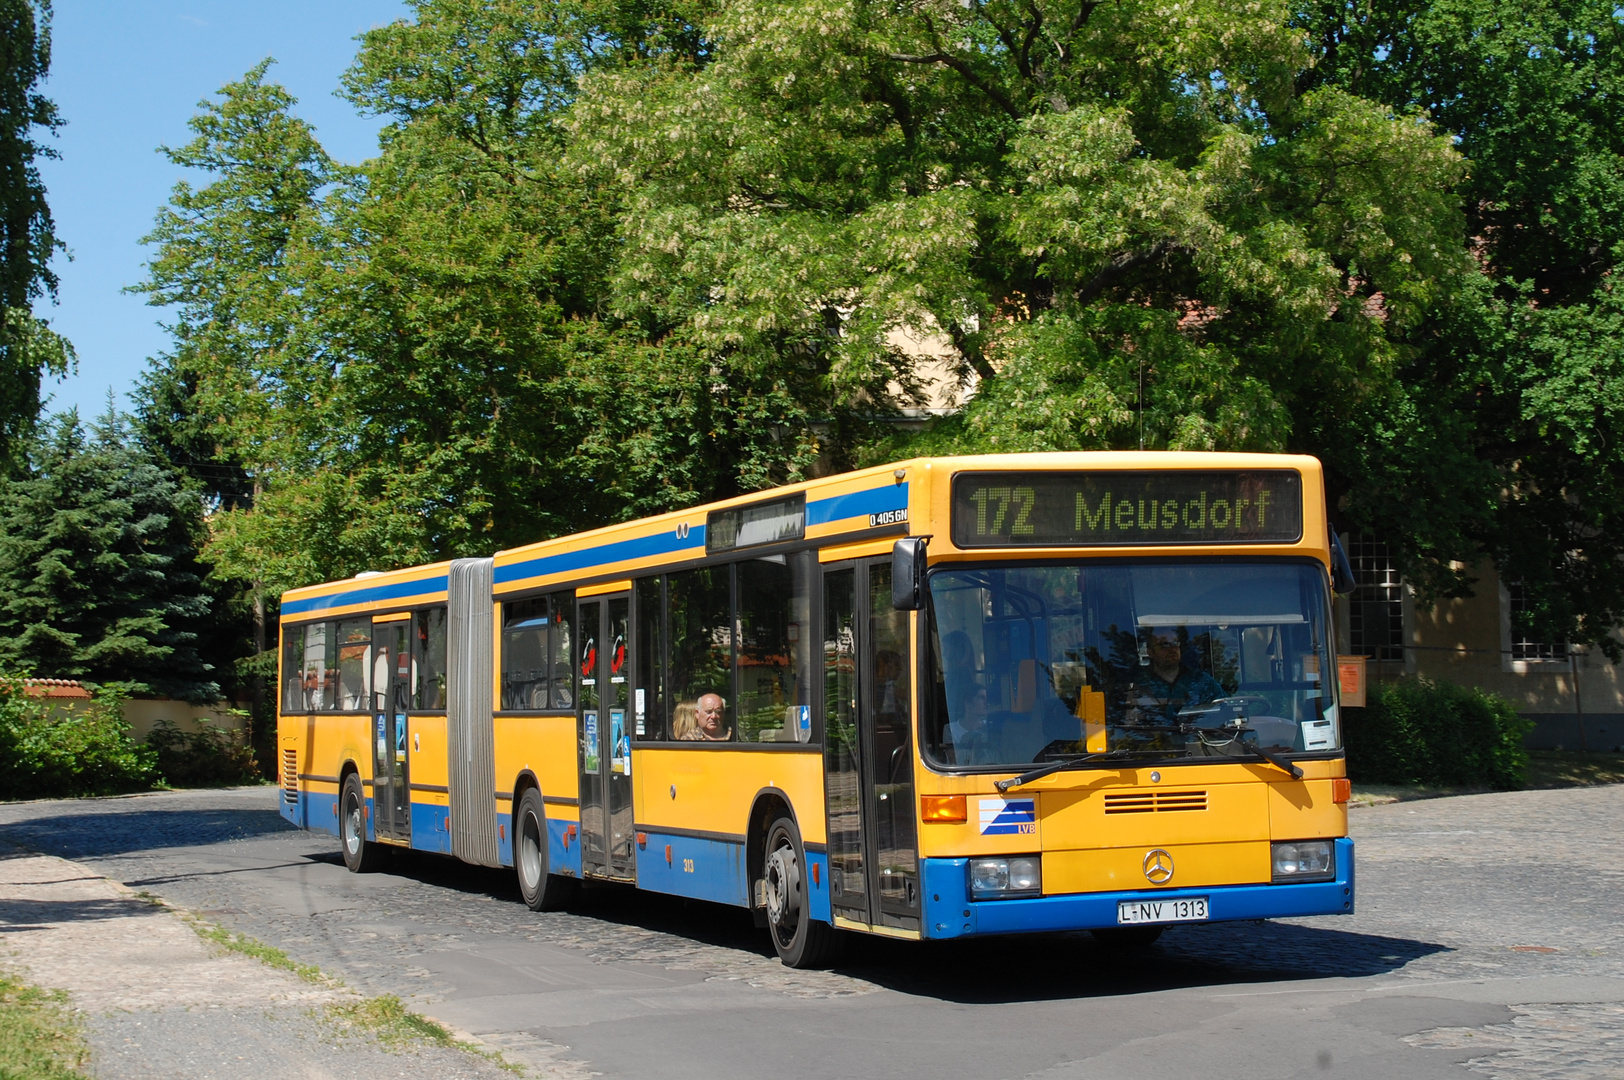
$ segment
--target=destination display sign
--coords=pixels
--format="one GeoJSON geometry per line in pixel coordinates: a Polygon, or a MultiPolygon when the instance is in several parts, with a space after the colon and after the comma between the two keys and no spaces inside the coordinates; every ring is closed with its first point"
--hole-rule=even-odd
{"type": "Polygon", "coordinates": [[[806,510],[804,493],[784,499],[740,508],[712,512],[707,516],[706,550],[711,553],[804,538],[806,510]]]}
{"type": "Polygon", "coordinates": [[[1265,543],[1294,543],[1302,537],[1302,487],[1300,474],[1292,470],[1191,471],[1170,470],[1069,473],[963,473],[954,478],[951,535],[959,547],[1020,546],[1092,546],[1265,543]]]}

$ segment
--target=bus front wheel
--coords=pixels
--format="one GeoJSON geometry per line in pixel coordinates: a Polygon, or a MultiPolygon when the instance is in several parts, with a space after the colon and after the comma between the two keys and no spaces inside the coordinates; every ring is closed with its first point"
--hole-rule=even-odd
{"type": "Polygon", "coordinates": [[[361,782],[354,772],[347,774],[342,787],[340,799],[340,833],[342,856],[347,868],[353,873],[367,873],[377,870],[385,854],[380,844],[366,838],[366,811],[361,782]]]}
{"type": "Polygon", "coordinates": [[[549,873],[546,822],[543,799],[538,789],[530,788],[521,797],[515,817],[514,840],[514,863],[522,896],[529,909],[537,911],[562,910],[572,901],[579,887],[579,880],[549,873]]]}
{"type": "Polygon", "coordinates": [[[811,917],[805,852],[797,826],[790,817],[780,817],[773,822],[767,833],[764,868],[768,928],[778,955],[785,966],[795,968],[815,968],[825,966],[834,958],[839,940],[834,926],[811,917]]]}

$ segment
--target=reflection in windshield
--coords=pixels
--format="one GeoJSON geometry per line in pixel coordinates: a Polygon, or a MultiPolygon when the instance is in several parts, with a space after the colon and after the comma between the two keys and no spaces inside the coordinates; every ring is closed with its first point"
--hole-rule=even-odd
{"type": "Polygon", "coordinates": [[[944,568],[932,574],[934,695],[927,694],[923,744],[937,764],[1012,767],[1105,751],[1154,760],[1178,757],[1255,757],[1247,747],[1304,753],[1337,750],[1340,744],[1326,627],[1328,608],[1322,569],[1315,564],[1236,561],[944,568]]]}

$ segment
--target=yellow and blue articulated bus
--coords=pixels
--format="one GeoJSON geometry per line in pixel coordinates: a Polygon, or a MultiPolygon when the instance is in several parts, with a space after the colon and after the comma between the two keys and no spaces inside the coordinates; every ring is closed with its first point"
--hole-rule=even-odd
{"type": "Polygon", "coordinates": [[[1332,640],[1331,579],[1347,570],[1328,525],[1319,462],[1296,456],[1140,452],[1023,454],[910,460],[496,553],[297,589],[283,595],[279,742],[283,815],[300,827],[334,832],[350,870],[370,870],[390,848],[412,848],[515,869],[523,900],[537,910],[566,906],[585,879],[750,908],[787,965],[827,963],[843,929],[917,940],[1080,928],[1125,944],[1148,944],[1170,924],[1352,912],[1354,877],[1332,640]]]}

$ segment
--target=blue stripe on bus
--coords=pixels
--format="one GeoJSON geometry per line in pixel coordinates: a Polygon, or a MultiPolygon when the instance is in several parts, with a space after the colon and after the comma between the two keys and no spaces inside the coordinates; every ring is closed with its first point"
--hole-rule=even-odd
{"type": "Polygon", "coordinates": [[[406,582],[362,587],[329,595],[285,601],[280,608],[283,616],[301,614],[357,604],[383,601],[447,591],[447,575],[443,575],[406,582]]]}
{"type": "Polygon", "coordinates": [[[646,845],[640,844],[637,855],[636,876],[638,888],[669,894],[743,907],[748,907],[748,885],[744,843],[665,834],[648,831],[646,845]],[[671,849],[671,861],[666,861],[664,850],[668,844],[671,849]]]}
{"type": "Polygon", "coordinates": [[[861,516],[907,508],[909,487],[907,483],[894,484],[808,502],[806,524],[810,527],[861,516]]]}
{"type": "Polygon", "coordinates": [[[1143,890],[1061,895],[1024,899],[970,901],[965,859],[922,859],[923,936],[938,939],[994,934],[1057,931],[1117,926],[1117,902],[1126,900],[1208,898],[1210,922],[1234,921],[1353,913],[1355,899],[1352,839],[1336,839],[1337,881],[1297,884],[1196,887],[1150,891],[1143,890]]]}
{"type": "Polygon", "coordinates": [[[675,553],[703,546],[705,541],[705,527],[696,524],[685,538],[677,538],[674,529],[652,535],[593,546],[558,554],[539,557],[495,567],[494,582],[499,585],[510,582],[592,568],[604,565],[675,553]]]}
{"type": "MultiPolygon", "coordinates": [[[[678,538],[674,529],[648,536],[633,538],[525,560],[496,567],[494,579],[498,585],[692,550],[705,544],[705,526],[695,524],[685,538],[678,538]]],[[[806,514],[807,527],[906,508],[909,486],[903,482],[808,502],[806,514]]]]}

